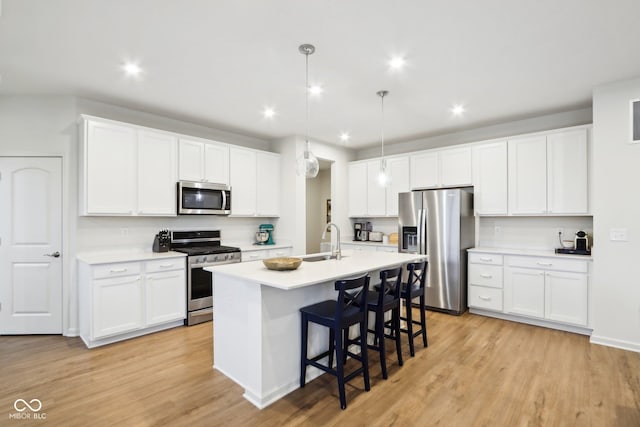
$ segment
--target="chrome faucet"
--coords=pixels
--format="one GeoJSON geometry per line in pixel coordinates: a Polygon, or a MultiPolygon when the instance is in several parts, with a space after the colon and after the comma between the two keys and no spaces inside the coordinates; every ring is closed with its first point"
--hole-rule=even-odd
{"type": "Polygon", "coordinates": [[[337,243],[335,252],[334,254],[333,248],[333,244],[331,247],[331,258],[335,257],[336,260],[340,260],[342,256],[341,257],[340,235],[340,230],[338,226],[334,223],[330,222],[323,227],[323,231],[321,239],[325,239],[327,231],[331,226],[335,227],[337,233],[336,237],[337,239],[337,243]]]}

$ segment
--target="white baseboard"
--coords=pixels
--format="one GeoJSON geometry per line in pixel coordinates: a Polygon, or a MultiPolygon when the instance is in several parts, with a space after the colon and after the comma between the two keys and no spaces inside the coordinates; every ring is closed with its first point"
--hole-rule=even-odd
{"type": "Polygon", "coordinates": [[[606,346],[634,352],[640,352],[640,343],[621,340],[600,336],[596,335],[592,335],[590,341],[593,344],[603,345],[606,346]]]}

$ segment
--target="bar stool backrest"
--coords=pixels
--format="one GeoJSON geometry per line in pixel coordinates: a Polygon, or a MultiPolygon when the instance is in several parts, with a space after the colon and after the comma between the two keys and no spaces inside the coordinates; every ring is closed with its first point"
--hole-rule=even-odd
{"type": "Polygon", "coordinates": [[[367,307],[366,304],[367,293],[369,286],[370,278],[367,274],[358,278],[339,280],[335,282],[335,289],[338,293],[336,312],[336,319],[340,325],[345,317],[351,316],[356,312],[361,313],[363,317],[367,307]]]}
{"type": "Polygon", "coordinates": [[[407,284],[407,294],[410,296],[414,295],[419,295],[420,291],[424,290],[426,277],[428,268],[428,261],[422,261],[407,264],[408,277],[407,284]]]}
{"type": "Polygon", "coordinates": [[[402,267],[397,267],[399,268],[384,270],[380,272],[380,291],[378,294],[378,306],[382,307],[385,296],[389,295],[393,297],[393,300],[399,300],[401,291],[402,267]]]}

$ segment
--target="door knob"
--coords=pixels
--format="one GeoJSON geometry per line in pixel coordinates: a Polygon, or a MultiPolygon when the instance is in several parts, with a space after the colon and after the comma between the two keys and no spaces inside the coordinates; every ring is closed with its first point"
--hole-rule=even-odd
{"type": "Polygon", "coordinates": [[[54,252],[50,254],[45,254],[43,255],[56,258],[60,257],[60,252],[56,251],[57,252],[54,252]]]}

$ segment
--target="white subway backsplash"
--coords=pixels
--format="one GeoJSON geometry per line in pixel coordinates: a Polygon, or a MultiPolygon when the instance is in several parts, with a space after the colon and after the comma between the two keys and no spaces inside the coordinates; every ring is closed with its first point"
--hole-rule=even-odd
{"type": "Polygon", "coordinates": [[[589,236],[589,244],[593,245],[592,239],[593,231],[593,217],[480,217],[477,247],[516,248],[539,250],[550,250],[560,247],[558,236],[558,229],[563,229],[563,240],[573,240],[577,231],[584,230],[589,236]]]}

